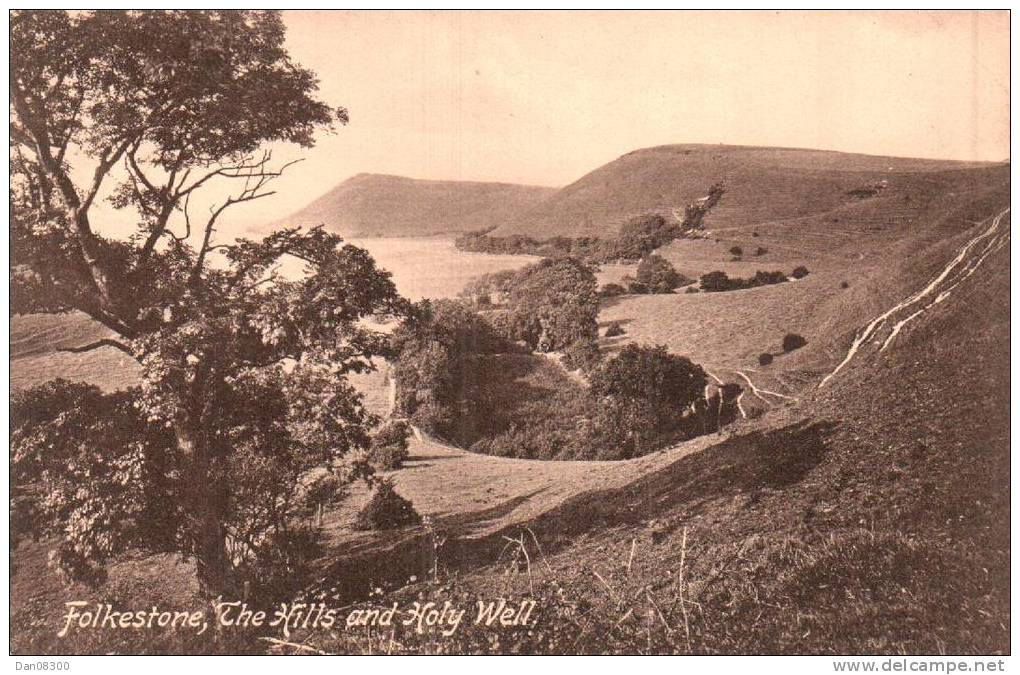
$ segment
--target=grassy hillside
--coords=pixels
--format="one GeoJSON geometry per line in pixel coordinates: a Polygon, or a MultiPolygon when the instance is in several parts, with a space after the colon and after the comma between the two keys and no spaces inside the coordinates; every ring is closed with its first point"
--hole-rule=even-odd
{"type": "MultiPolygon", "coordinates": [[[[409,465],[393,474],[398,488],[433,524],[381,534],[352,532],[349,524],[369,495],[357,487],[350,500],[325,516],[328,549],[307,594],[339,608],[381,586],[393,597],[374,598],[380,605],[426,598],[472,606],[477,598],[536,596],[540,603],[535,625],[524,630],[481,631],[463,628],[452,638],[364,629],[297,634],[290,639],[330,652],[407,652],[1009,653],[1009,215],[986,239],[981,236],[1010,201],[1009,167],[947,168],[945,164],[812,152],[734,149],[749,156],[743,181],[801,171],[807,185],[827,185],[839,195],[803,188],[799,198],[763,193],[760,220],[726,215],[722,205],[752,190],[733,180],[705,239],[678,241],[660,252],[690,277],[720,268],[735,277],[805,264],[811,273],[802,280],[740,291],[613,298],[601,311],[600,322],[619,321],[628,333],[602,342],[608,352],[629,341],[664,345],[701,363],[720,380],[742,384],[745,416],[721,432],[627,462],[544,462],[475,455],[422,438],[414,441],[409,465]],[[950,271],[922,302],[892,314],[825,388],[818,384],[842,361],[868,323],[950,271]],[[808,345],[761,368],[756,355],[776,352],[786,331],[805,335],[808,345]],[[868,199],[848,198],[844,192],[882,174],[887,188],[868,199]],[[767,168],[785,151],[789,167],[767,168]],[[731,261],[734,244],[745,250],[739,261],[731,261]],[[960,266],[948,266],[972,242],[960,266]]],[[[105,360],[122,357],[110,349],[72,356],[52,349],[93,340],[104,332],[77,314],[60,317],[17,317],[11,329],[13,386],[59,374],[86,377],[106,387],[131,372],[105,360]]],[[[45,563],[46,541],[18,551],[12,580],[13,651],[135,651],[142,643],[118,635],[97,642],[56,640],[65,588],[45,563]]],[[[108,588],[74,590],[77,597],[144,606],[156,594],[168,606],[198,606],[191,568],[167,557],[131,557],[115,564],[108,588]]],[[[191,644],[171,635],[145,643],[155,651],[262,651],[267,646],[250,635],[231,634],[191,644]]],[[[386,374],[382,371],[360,378],[374,410],[386,408],[386,374]]],[[[633,271],[633,266],[604,266],[603,282],[633,271]]]]}
{"type": "MultiPolygon", "coordinates": [[[[488,514],[484,531],[447,520],[441,536],[463,535],[440,553],[444,583],[416,583],[394,596],[464,603],[478,597],[538,598],[539,615],[532,626],[498,633],[498,644],[485,630],[462,630],[452,640],[400,632],[395,649],[408,652],[695,653],[972,654],[1010,653],[1009,546],[1009,223],[972,275],[961,274],[946,301],[931,305],[886,351],[870,350],[820,390],[816,380],[798,388],[798,400],[783,402],[758,419],[738,422],[720,435],[646,458],[634,478],[634,462],[618,463],[615,481],[596,463],[568,482],[585,488],[551,507],[546,494],[535,494],[522,506],[510,499],[503,510],[472,513],[464,524],[488,514]]],[[[389,633],[366,629],[335,636],[304,634],[301,640],[333,653],[394,649],[389,633]]],[[[397,477],[402,489],[426,502],[462,465],[451,459],[435,469],[397,477]]],[[[399,552],[417,550],[391,542],[385,552],[389,567],[413,572],[413,555],[402,569],[399,552]]],[[[545,463],[530,463],[544,473],[545,463]]]]}
{"type": "Polygon", "coordinates": [[[421,180],[378,174],[360,174],[343,182],[296,213],[282,220],[278,225],[305,226],[324,224],[330,229],[349,237],[400,237],[457,233],[495,227],[511,222],[520,214],[554,192],[553,188],[496,183],[421,180]]]}
{"type": "Polygon", "coordinates": [[[10,329],[10,358],[11,390],[15,391],[36,385],[59,377],[93,384],[108,392],[136,384],[140,367],[127,355],[113,348],[101,348],[82,353],[61,352],[61,349],[83,346],[102,338],[112,336],[112,332],[82,313],[73,312],[65,314],[37,314],[12,317],[10,329]]]}
{"type": "Polygon", "coordinates": [[[872,181],[885,179],[895,183],[909,175],[977,166],[954,162],[883,157],[815,150],[711,145],[671,145],[635,150],[595,170],[552,195],[516,219],[491,233],[495,236],[519,234],[540,238],[554,236],[612,236],[622,222],[633,216],[653,211],[667,213],[705,195],[712,184],[723,181],[729,190],[708,220],[709,227],[726,227],[802,217],[829,211],[853,200],[846,193],[872,181]]]}

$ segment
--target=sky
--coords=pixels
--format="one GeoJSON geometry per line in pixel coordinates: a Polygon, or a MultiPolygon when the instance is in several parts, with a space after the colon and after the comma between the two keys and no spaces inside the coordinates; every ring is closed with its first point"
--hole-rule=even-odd
{"type": "Polygon", "coordinates": [[[885,155],[999,161],[1009,155],[1009,16],[1007,12],[463,12],[415,11],[397,12],[285,11],[288,51],[297,62],[318,73],[321,99],[350,109],[350,125],[320,139],[314,149],[274,148],[277,159],[305,158],[276,183],[277,196],[238,208],[227,220],[251,226],[284,217],[353,175],[366,171],[432,179],[498,181],[561,187],[630,150],[668,143],[716,143],[817,148],[885,155]]]}

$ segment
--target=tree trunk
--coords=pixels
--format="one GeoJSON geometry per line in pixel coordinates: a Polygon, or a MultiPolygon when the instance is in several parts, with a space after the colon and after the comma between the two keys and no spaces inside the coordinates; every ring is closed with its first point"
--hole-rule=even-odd
{"type": "Polygon", "coordinates": [[[189,533],[193,543],[197,575],[202,592],[210,596],[229,593],[232,589],[231,582],[231,567],[226,548],[223,524],[224,492],[210,474],[211,459],[208,444],[204,442],[202,433],[187,423],[178,423],[175,428],[179,448],[184,458],[186,473],[184,477],[186,503],[188,507],[189,533]]]}

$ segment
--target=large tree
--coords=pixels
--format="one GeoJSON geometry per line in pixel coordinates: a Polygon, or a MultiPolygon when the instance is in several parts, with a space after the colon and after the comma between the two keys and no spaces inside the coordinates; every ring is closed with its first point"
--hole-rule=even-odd
{"type": "MultiPolygon", "coordinates": [[[[163,472],[166,479],[145,484],[165,487],[170,503],[161,512],[181,515],[157,535],[139,523],[152,509],[131,510],[137,518],[120,519],[93,513],[103,497],[49,514],[62,520],[67,549],[97,558],[114,553],[118,544],[171,547],[194,556],[202,587],[215,592],[227,589],[244,553],[273,535],[233,512],[243,494],[294,477],[310,464],[332,462],[348,450],[365,444],[366,415],[343,374],[370,368],[370,358],[385,352],[387,342],[361,320],[379,314],[403,314],[405,304],[367,253],[322,230],[285,229],[260,240],[216,241],[216,224],[229,207],[270,195],[269,184],[284,167],[273,167],[268,143],[291,142],[311,146],[315,131],[347,121],[345,111],[317,100],[312,73],[292,62],[284,48],[284,27],[277,13],[239,11],[27,11],[12,14],[10,25],[11,253],[12,312],[83,311],[117,335],[77,349],[118,349],[139,360],[144,377],[130,401],[95,402],[95,392],[49,393],[40,400],[66,399],[98,410],[140,411],[116,431],[123,445],[139,444],[142,467],[118,476],[124,482],[163,472]],[[101,237],[93,220],[97,198],[107,193],[114,206],[135,213],[137,226],[129,239],[101,237]],[[304,262],[298,277],[277,278],[273,268],[287,257],[304,262]],[[194,215],[197,193],[212,190],[218,196],[200,221],[194,215]],[[131,536],[119,536],[118,529],[133,528],[131,536]]],[[[123,458],[99,458],[84,440],[65,447],[68,462],[89,476],[82,462],[121,466],[123,458]]],[[[96,432],[96,422],[51,427],[49,436],[21,427],[21,440],[53,442],[52,428],[63,428],[69,435],[96,432]]],[[[54,466],[39,458],[23,465],[53,479],[54,466]]]]}

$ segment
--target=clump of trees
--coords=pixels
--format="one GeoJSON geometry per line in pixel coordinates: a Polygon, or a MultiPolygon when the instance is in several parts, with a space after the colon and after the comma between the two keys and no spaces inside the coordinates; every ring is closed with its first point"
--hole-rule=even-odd
{"type": "Polygon", "coordinates": [[[472,355],[497,353],[507,350],[507,341],[468,304],[461,301],[446,299],[433,302],[426,300],[415,306],[407,319],[391,334],[390,349],[394,355],[393,376],[397,383],[396,411],[399,415],[410,418],[411,423],[430,433],[446,435],[454,421],[453,412],[459,399],[466,360],[472,355]]]}
{"type": "Polygon", "coordinates": [[[562,352],[564,367],[588,370],[598,361],[598,296],[595,276],[590,267],[573,258],[547,258],[522,268],[500,282],[505,292],[504,308],[480,313],[468,302],[455,300],[425,301],[416,306],[410,317],[391,336],[391,350],[395,357],[394,376],[397,382],[397,412],[425,431],[450,439],[464,434],[463,421],[471,415],[468,389],[477,357],[514,352],[562,352]]]}
{"type": "Polygon", "coordinates": [[[594,342],[597,338],[598,295],[595,274],[591,268],[575,258],[547,258],[523,268],[515,275],[509,293],[510,321],[515,337],[525,342],[533,351],[546,352],[563,350],[578,342],[594,342]]]}
{"type": "Polygon", "coordinates": [[[310,147],[316,132],[346,123],[348,114],[317,99],[315,75],[292,61],[284,47],[284,25],[278,13],[248,11],[102,12],[23,11],[10,19],[11,194],[10,209],[12,312],[83,311],[115,335],[73,350],[116,349],[139,361],[142,386],[116,395],[62,382],[25,393],[12,404],[12,469],[21,505],[12,528],[13,539],[45,532],[56,537],[55,563],[73,579],[99,580],[106,560],[128,549],[176,552],[195,559],[198,582],[207,594],[233,593],[241,581],[274,579],[272,569],[296,570],[313,537],[299,525],[297,479],[311,466],[328,466],[348,481],[366,473],[350,451],[367,446],[372,419],[343,375],[368,370],[389,344],[362,321],[369,316],[403,316],[409,307],[368,253],[321,229],[283,229],[259,240],[216,241],[220,217],[234,205],[264,198],[285,166],[274,166],[265,145],[282,141],[310,147]],[[113,206],[135,216],[136,230],[126,240],[103,237],[93,228],[92,208],[98,195],[111,188],[113,206]],[[295,280],[276,279],[271,271],[284,256],[303,260],[306,274],[295,280]],[[212,207],[199,220],[195,200],[212,207]]]}
{"type": "Polygon", "coordinates": [[[650,348],[631,343],[623,348],[616,356],[600,364],[590,375],[590,393],[598,403],[598,410],[592,422],[592,444],[598,459],[621,459],[643,455],[662,447],[679,428],[683,410],[702,397],[706,382],[706,375],[703,369],[685,357],[671,354],[662,346],[650,348]]]}
{"type": "Polygon", "coordinates": [[[526,254],[555,257],[569,256],[593,264],[625,260],[640,260],[661,246],[703,228],[703,219],[721,199],[726,189],[721,183],[711,186],[708,195],[689,204],[685,209],[683,215],[673,214],[669,216],[657,213],[645,214],[633,217],[622,224],[616,238],[610,239],[591,237],[554,237],[542,240],[522,235],[492,236],[486,231],[467,233],[457,238],[455,245],[461,250],[505,254],[526,254]]]}
{"type": "Polygon", "coordinates": [[[704,404],[705,375],[702,369],[685,358],[668,353],[664,347],[644,347],[631,343],[615,357],[601,362],[589,372],[589,387],[583,387],[561,373],[558,377],[549,372],[507,382],[501,395],[491,379],[485,392],[480,392],[482,417],[491,428],[475,431],[477,438],[470,446],[473,452],[532,459],[623,459],[657,451],[682,438],[706,432],[704,422],[685,412],[702,400],[701,411],[720,406],[704,404]],[[543,392],[537,396],[530,393],[526,401],[514,401],[523,392],[543,392]],[[513,410],[513,419],[506,418],[506,410],[513,410]]]}
{"type": "Polygon", "coordinates": [[[701,290],[708,292],[721,292],[739,290],[780,283],[788,281],[786,275],[779,271],[766,272],[762,271],[756,272],[755,276],[748,279],[736,278],[730,278],[724,271],[714,271],[703,275],[700,279],[701,290]]]}
{"type": "Polygon", "coordinates": [[[506,302],[514,279],[517,273],[515,269],[508,269],[483,274],[469,281],[461,292],[460,297],[482,306],[491,306],[496,307],[503,306],[506,302]]]}

